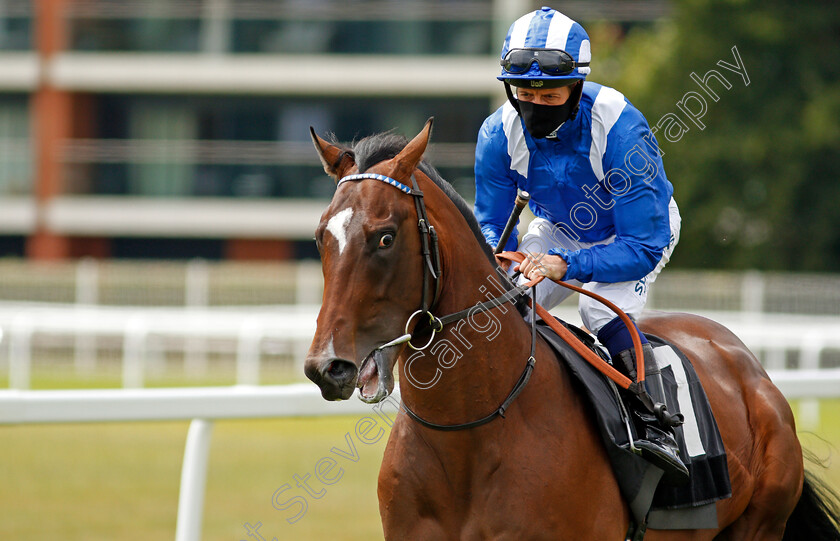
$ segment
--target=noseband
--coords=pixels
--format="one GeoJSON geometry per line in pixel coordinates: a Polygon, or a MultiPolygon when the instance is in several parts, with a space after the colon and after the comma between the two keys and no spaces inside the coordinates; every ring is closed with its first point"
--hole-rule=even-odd
{"type": "Polygon", "coordinates": [[[386,183],[413,197],[418,217],[418,229],[420,233],[424,272],[422,306],[408,317],[403,335],[375,349],[379,350],[404,343],[415,350],[423,350],[431,344],[436,333],[441,331],[445,325],[497,307],[528,295],[530,288],[531,309],[531,345],[530,356],[522,373],[506,399],[497,409],[484,417],[473,422],[449,425],[436,424],[425,420],[416,414],[403,402],[402,406],[410,417],[422,425],[435,430],[452,431],[477,427],[487,423],[498,417],[503,417],[506,410],[528,383],[535,364],[536,332],[536,315],[535,288],[525,285],[515,287],[499,296],[458,312],[437,318],[429,311],[436,305],[442,284],[442,273],[437,232],[429,223],[422,192],[419,188],[413,172],[411,176],[412,188],[388,176],[372,173],[346,175],[337,182],[336,189],[345,182],[372,179],[386,183]],[[422,347],[416,347],[410,342],[413,336],[409,330],[412,321],[417,316],[428,315],[430,326],[423,330],[430,330],[431,336],[428,342],[422,347]],[[431,279],[435,279],[435,287],[431,301],[428,301],[431,279]]]}

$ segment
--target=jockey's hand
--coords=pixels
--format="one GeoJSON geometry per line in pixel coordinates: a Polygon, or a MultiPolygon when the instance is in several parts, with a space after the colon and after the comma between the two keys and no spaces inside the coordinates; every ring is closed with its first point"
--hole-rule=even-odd
{"type": "Polygon", "coordinates": [[[494,255],[495,258],[498,265],[507,273],[512,263],[512,261],[505,259],[500,258],[498,255],[494,255]]]}
{"type": "Polygon", "coordinates": [[[529,280],[533,280],[540,276],[544,276],[553,281],[557,281],[562,280],[566,273],[567,269],[567,265],[564,259],[558,255],[551,255],[539,253],[527,254],[526,259],[515,268],[514,271],[519,271],[529,280]]]}

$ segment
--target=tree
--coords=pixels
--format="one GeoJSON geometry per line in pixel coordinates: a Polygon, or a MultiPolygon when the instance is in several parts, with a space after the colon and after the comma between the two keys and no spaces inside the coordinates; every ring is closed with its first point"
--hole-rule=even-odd
{"type": "Polygon", "coordinates": [[[840,11],[834,3],[812,0],[801,2],[742,0],[688,0],[674,3],[673,17],[650,28],[633,29],[605,63],[621,67],[607,82],[622,91],[645,114],[652,127],[659,127],[656,137],[664,154],[663,160],[683,216],[681,238],[672,265],[700,268],[748,268],[811,271],[840,271],[840,147],[840,11]],[[736,71],[740,59],[744,76],[736,71]]]}

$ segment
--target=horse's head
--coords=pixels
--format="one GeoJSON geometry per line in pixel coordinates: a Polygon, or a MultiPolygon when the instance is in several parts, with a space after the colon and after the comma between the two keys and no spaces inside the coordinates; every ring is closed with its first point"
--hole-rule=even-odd
{"type": "Polygon", "coordinates": [[[325,285],[322,307],[318,316],[316,333],[305,361],[305,375],[320,387],[323,397],[330,400],[348,399],[358,386],[362,400],[373,403],[386,397],[394,387],[393,371],[399,352],[406,347],[402,344],[381,347],[404,335],[409,317],[423,302],[424,264],[414,198],[403,190],[371,176],[380,175],[408,187],[413,185],[412,178],[426,148],[431,130],[431,118],[422,131],[395,156],[375,164],[357,163],[353,151],[325,141],[312,132],[312,138],[326,172],[337,181],[337,189],[330,205],[323,214],[316,232],[316,241],[321,255],[325,285]],[[365,173],[362,179],[340,181],[348,175],[365,173]]]}

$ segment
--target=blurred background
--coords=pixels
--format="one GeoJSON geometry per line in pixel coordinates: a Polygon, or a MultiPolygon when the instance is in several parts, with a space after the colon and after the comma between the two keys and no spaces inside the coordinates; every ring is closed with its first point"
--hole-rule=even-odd
{"type": "MultiPolygon", "coordinates": [[[[312,233],[334,189],[310,144],[309,126],[347,141],[389,129],[412,137],[432,115],[436,128],[427,157],[467,200],[472,200],[475,138],[482,120],[504,101],[497,56],[510,23],[543,3],[515,0],[0,0],[0,385],[14,389],[123,388],[289,383],[303,380],[300,366],[314,327],[322,285],[312,233]]],[[[651,292],[650,307],[706,313],[737,331],[770,370],[840,367],[840,92],[840,12],[834,2],[759,0],[556,1],[550,5],[582,23],[592,38],[592,80],[619,89],[660,129],[657,137],[684,221],[679,248],[651,292]],[[703,98],[706,110],[694,121],[678,106],[692,92],[703,98]],[[707,78],[716,100],[697,84],[712,70],[720,72],[731,86],[707,78]],[[736,64],[734,46],[750,82],[718,63],[736,64]],[[670,114],[685,124],[678,137],[662,123],[670,114]]],[[[0,535],[20,539],[145,539],[172,536],[177,508],[178,475],[186,424],[0,427],[7,448],[0,451],[0,535]],[[126,504],[139,515],[125,521],[126,504]]],[[[291,526],[271,503],[272,492],[341,442],[355,420],[342,417],[309,422],[286,420],[217,423],[209,471],[205,539],[246,539],[245,523],[264,522],[266,539],[380,537],[374,482],[382,443],[322,500],[312,502],[311,515],[291,526]],[[364,518],[357,533],[335,528],[336,516],[364,518]]],[[[816,453],[826,459],[840,438],[840,402],[807,400],[794,405],[802,428],[813,432],[816,453]]],[[[575,322],[574,302],[557,312],[575,322]]],[[[837,466],[829,474],[840,484],[837,466]]]]}

